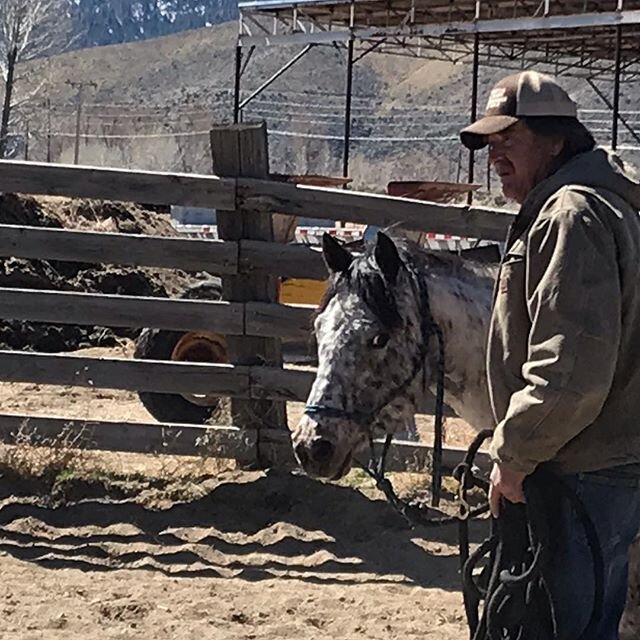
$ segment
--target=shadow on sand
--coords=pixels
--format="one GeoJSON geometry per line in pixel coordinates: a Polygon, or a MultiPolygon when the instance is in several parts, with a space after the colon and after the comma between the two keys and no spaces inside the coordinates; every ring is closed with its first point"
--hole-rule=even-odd
{"type": "MultiPolygon", "coordinates": [[[[459,589],[458,558],[451,545],[456,545],[456,527],[411,529],[383,500],[372,500],[352,488],[318,482],[303,476],[280,473],[253,474],[253,480],[203,483],[198,495],[161,509],[150,508],[135,495],[122,496],[88,487],[91,497],[65,501],[61,506],[43,506],[42,501],[15,497],[27,494],[27,488],[5,477],[0,483],[0,550],[14,557],[53,568],[75,568],[88,571],[107,571],[119,569],[141,569],[188,577],[221,577],[230,575],[252,581],[272,578],[304,580],[313,583],[396,582],[454,590],[459,589]],[[429,539],[428,551],[415,543],[429,539]]],[[[472,537],[478,541],[487,529],[482,521],[472,526],[472,537]]],[[[82,480],[75,480],[67,494],[82,495],[82,480]]]]}

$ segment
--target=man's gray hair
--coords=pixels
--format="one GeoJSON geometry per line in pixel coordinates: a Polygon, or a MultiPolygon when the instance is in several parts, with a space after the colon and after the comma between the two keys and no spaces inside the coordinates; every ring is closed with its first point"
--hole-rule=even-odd
{"type": "Polygon", "coordinates": [[[592,134],[577,118],[569,117],[547,117],[541,116],[535,117],[529,116],[521,118],[525,125],[536,135],[549,138],[561,138],[564,142],[563,148],[557,159],[557,169],[574,156],[591,150],[597,145],[592,134]]]}

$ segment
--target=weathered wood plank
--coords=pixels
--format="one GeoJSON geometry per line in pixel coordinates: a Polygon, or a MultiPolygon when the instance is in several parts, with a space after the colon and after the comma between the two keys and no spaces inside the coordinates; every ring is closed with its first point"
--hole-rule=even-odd
{"type": "Polygon", "coordinates": [[[255,453],[257,445],[257,432],[230,426],[210,426],[198,425],[121,422],[92,420],[80,420],[54,416],[37,416],[2,413],[0,417],[0,441],[9,444],[28,444],[34,446],[58,446],[62,445],[85,450],[97,450],[133,453],[199,456],[209,456],[219,458],[235,458],[255,453]]]}
{"type": "Polygon", "coordinates": [[[515,216],[504,211],[485,208],[433,203],[385,195],[362,193],[337,189],[245,178],[238,178],[238,203],[244,210],[258,214],[274,211],[300,216],[342,220],[385,227],[396,225],[410,229],[452,234],[469,237],[501,241],[505,239],[508,227],[515,216]]]}
{"type": "MultiPolygon", "coordinates": [[[[247,457],[257,446],[257,431],[230,426],[212,426],[159,423],[140,423],[73,419],[57,416],[40,416],[0,413],[0,441],[9,444],[28,444],[32,446],[48,446],[64,444],[78,449],[161,454],[184,456],[207,456],[221,458],[247,457]]],[[[426,444],[394,440],[390,447],[386,466],[389,471],[429,472],[432,447],[426,444]]],[[[289,468],[297,466],[291,449],[290,434],[287,430],[263,428],[261,434],[263,446],[269,446],[276,452],[281,465],[289,468]]],[[[450,474],[462,460],[466,450],[458,447],[445,447],[443,451],[443,470],[450,474]]],[[[481,450],[476,457],[475,463],[483,471],[488,472],[492,463],[487,453],[481,450]]],[[[375,440],[376,447],[382,447],[383,441],[375,440]]]]}
{"type": "Polygon", "coordinates": [[[206,271],[217,274],[234,274],[238,272],[238,243],[182,238],[165,238],[117,233],[100,233],[83,231],[8,225],[0,225],[0,255],[31,259],[55,260],[101,264],[115,264],[180,269],[187,271],[206,271]]]}
{"type": "Polygon", "coordinates": [[[21,258],[168,268],[189,271],[207,271],[214,274],[235,275],[241,272],[252,274],[259,272],[271,273],[285,277],[300,277],[324,279],[328,276],[320,252],[304,245],[287,245],[255,240],[228,241],[184,238],[166,238],[116,233],[102,233],[72,230],[9,225],[0,225],[0,256],[9,256],[21,258]]]}
{"type": "MultiPolygon", "coordinates": [[[[502,240],[513,216],[499,210],[458,205],[445,205],[383,195],[369,194],[262,179],[239,178],[239,204],[247,212],[265,213],[276,212],[332,219],[340,219],[383,226],[400,222],[407,228],[502,240]]],[[[46,164],[15,161],[0,161],[0,191],[143,202],[158,204],[176,204],[217,208],[230,211],[236,210],[235,181],[232,177],[223,178],[193,174],[180,174],[46,164]]]]}
{"type": "MultiPolygon", "coordinates": [[[[398,440],[393,440],[389,449],[385,467],[388,472],[401,472],[405,471],[421,473],[430,471],[433,447],[426,443],[398,440]]],[[[298,466],[293,454],[290,439],[290,434],[281,430],[265,429],[261,433],[263,447],[267,446],[271,448],[273,457],[278,460],[278,466],[293,468],[298,466]]],[[[442,463],[444,473],[449,476],[458,464],[462,461],[467,449],[460,447],[444,447],[442,463]]],[[[475,458],[475,464],[482,472],[489,472],[491,465],[490,456],[482,449],[475,458]]],[[[384,440],[378,439],[373,442],[378,453],[384,445],[384,440]]]]}
{"type": "MultiPolygon", "coordinates": [[[[283,369],[277,367],[173,362],[164,361],[112,359],[6,351],[0,351],[0,381],[79,386],[168,393],[206,394],[260,400],[306,401],[315,377],[315,371],[283,369]]],[[[419,413],[432,414],[435,401],[431,393],[427,392],[417,408],[419,413]]],[[[448,407],[445,415],[456,415],[448,407]]]]}
{"type": "MultiPolygon", "coordinates": [[[[387,471],[406,471],[417,472],[430,471],[433,451],[432,445],[407,441],[395,440],[389,450],[386,467],[387,471]]],[[[456,466],[463,461],[466,452],[466,448],[456,447],[444,447],[442,461],[443,474],[451,475],[456,466]]],[[[475,465],[484,472],[489,471],[491,467],[491,461],[489,455],[481,450],[475,457],[475,465]]],[[[376,449],[380,452],[383,445],[383,440],[376,440],[376,449]]]]}
{"type": "Polygon", "coordinates": [[[255,271],[261,271],[277,274],[283,277],[297,277],[324,280],[329,276],[320,251],[304,245],[285,245],[244,239],[239,242],[240,246],[239,253],[239,268],[241,272],[249,273],[255,271]]]}
{"type": "Polygon", "coordinates": [[[150,328],[191,331],[207,330],[234,335],[304,339],[310,336],[311,318],[315,307],[307,305],[288,305],[256,302],[234,303],[223,301],[203,301],[55,291],[5,288],[0,288],[0,319],[114,327],[150,328]]]}
{"type": "Polygon", "coordinates": [[[262,397],[266,398],[275,396],[290,401],[306,401],[315,377],[315,371],[294,370],[262,367],[250,367],[250,386],[252,396],[256,398],[262,397]]]}
{"type": "Polygon", "coordinates": [[[236,204],[235,180],[205,175],[139,171],[120,169],[0,160],[0,191],[10,193],[94,198],[98,199],[156,204],[206,207],[233,210],[236,204]]]}
{"type": "Polygon", "coordinates": [[[250,397],[249,367],[227,365],[141,360],[129,360],[7,351],[0,351],[0,379],[9,382],[27,382],[65,386],[74,386],[165,393],[250,397]]]}
{"type": "MultiPolygon", "coordinates": [[[[53,195],[164,204],[175,204],[217,208],[224,211],[235,211],[237,205],[247,213],[265,214],[275,212],[301,216],[344,220],[385,227],[397,223],[409,229],[446,233],[502,241],[514,216],[504,211],[486,208],[432,203],[378,194],[371,194],[267,180],[267,175],[235,178],[232,170],[224,177],[189,174],[131,171],[127,170],[11,161],[0,161],[0,191],[42,195],[53,195]],[[236,202],[236,184],[239,196],[236,202]]],[[[260,215],[256,218],[270,219],[268,215],[260,215]]]]}
{"type": "Polygon", "coordinates": [[[310,305],[291,305],[257,302],[246,302],[245,307],[245,331],[246,335],[265,336],[271,336],[300,339],[310,338],[312,317],[315,307],[310,305]]]}
{"type": "MultiPolygon", "coordinates": [[[[253,178],[267,179],[269,172],[267,135],[265,122],[258,125],[238,125],[212,128],[210,135],[213,169],[219,175],[233,177],[241,175],[253,178]]],[[[272,242],[274,238],[271,215],[256,216],[244,211],[236,202],[232,211],[219,210],[217,214],[218,234],[220,238],[239,241],[243,239],[272,242]]],[[[244,274],[223,278],[223,299],[235,302],[255,301],[277,302],[277,278],[262,274],[244,274]]],[[[277,366],[282,364],[281,341],[273,338],[231,337],[228,341],[229,356],[232,362],[245,365],[263,364],[277,366]]],[[[246,402],[232,398],[231,408],[232,422],[244,428],[253,427],[260,429],[264,422],[286,428],[286,407],[285,403],[260,400],[246,402]]],[[[270,464],[258,452],[259,464],[270,464]]]]}
{"type": "MultiPolygon", "coordinates": [[[[413,472],[417,473],[430,472],[433,449],[432,445],[410,441],[394,440],[390,446],[385,465],[386,470],[390,472],[413,472]]],[[[456,447],[443,447],[442,470],[445,475],[451,475],[456,466],[463,460],[467,449],[456,447]]],[[[476,466],[484,471],[490,468],[490,460],[488,454],[482,451],[477,454],[476,461],[476,466]]],[[[374,440],[376,451],[380,452],[384,443],[384,440],[374,440]]]]}
{"type": "MultiPolygon", "coordinates": [[[[148,327],[173,330],[205,330],[241,335],[244,331],[244,305],[240,303],[198,301],[99,294],[4,288],[0,288],[0,319],[84,325],[95,325],[111,327],[130,327],[137,328],[148,327]]],[[[298,321],[298,316],[294,314],[286,325],[293,332],[296,328],[291,320],[298,321]]],[[[268,332],[269,327],[264,323],[258,327],[268,332]]]]}

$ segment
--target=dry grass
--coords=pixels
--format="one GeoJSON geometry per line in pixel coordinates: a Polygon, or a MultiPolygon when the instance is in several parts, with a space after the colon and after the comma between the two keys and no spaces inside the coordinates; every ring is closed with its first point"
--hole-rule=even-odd
{"type": "Polygon", "coordinates": [[[174,485],[177,491],[182,485],[186,493],[190,493],[193,486],[205,479],[236,468],[235,461],[216,458],[211,455],[195,456],[174,456],[162,454],[145,454],[117,453],[87,450],[86,444],[89,433],[82,429],[67,427],[54,437],[45,437],[39,434],[25,421],[15,435],[14,443],[0,445],[0,472],[5,475],[17,476],[21,478],[42,478],[54,484],[72,479],[98,479],[106,481],[116,479],[151,479],[174,485]]]}
{"type": "Polygon", "coordinates": [[[9,470],[21,477],[57,476],[66,473],[87,471],[89,467],[89,458],[86,451],[81,447],[86,435],[83,429],[79,431],[66,428],[54,437],[43,437],[34,430],[30,429],[26,420],[15,435],[15,444],[0,446],[0,467],[9,470]]]}

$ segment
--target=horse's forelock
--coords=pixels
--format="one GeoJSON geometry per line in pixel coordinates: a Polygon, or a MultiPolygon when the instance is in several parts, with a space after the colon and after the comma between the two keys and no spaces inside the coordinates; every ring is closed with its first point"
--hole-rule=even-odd
{"type": "Polygon", "coordinates": [[[378,268],[374,265],[372,260],[366,259],[353,265],[352,274],[352,283],[357,294],[386,330],[391,330],[400,324],[401,319],[395,295],[392,288],[382,275],[378,268]]]}
{"type": "Polygon", "coordinates": [[[316,312],[316,316],[322,313],[337,294],[354,292],[370,310],[386,330],[391,330],[400,324],[401,318],[394,292],[384,278],[372,258],[372,249],[365,254],[356,258],[346,272],[332,275],[316,312]]]}

